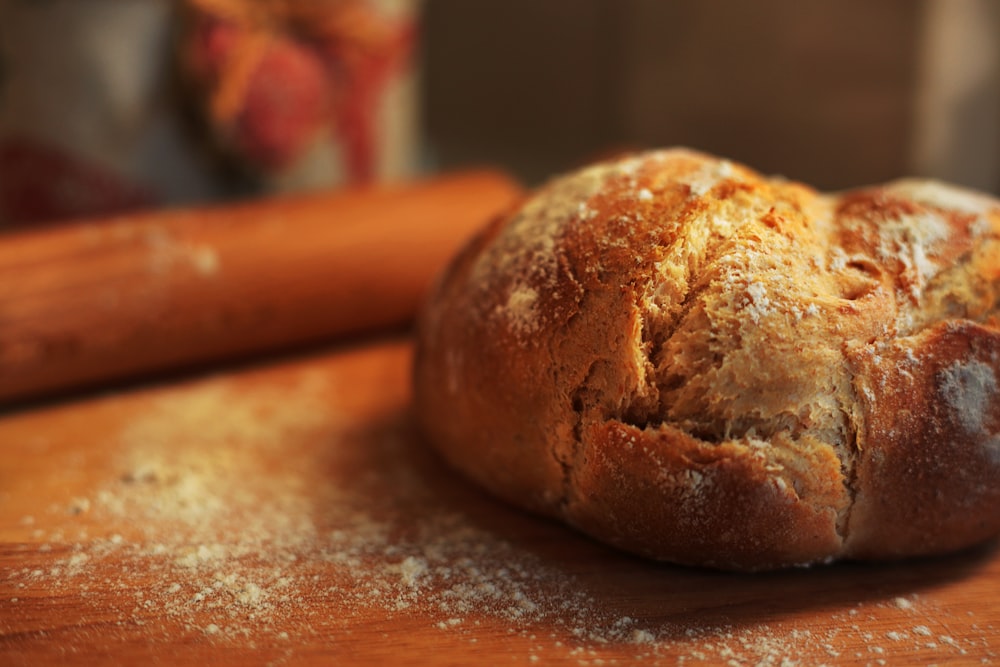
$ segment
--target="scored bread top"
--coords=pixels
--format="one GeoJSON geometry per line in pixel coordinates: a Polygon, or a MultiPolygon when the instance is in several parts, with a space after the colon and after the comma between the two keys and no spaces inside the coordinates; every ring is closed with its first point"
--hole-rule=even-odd
{"type": "Polygon", "coordinates": [[[909,180],[829,196],[693,151],[674,149],[626,157],[557,179],[476,237],[448,269],[422,317],[415,371],[417,414],[432,443],[458,468],[509,501],[560,518],[612,544],[659,559],[737,569],[763,569],[838,557],[880,558],[949,551],[1000,533],[1000,274],[1000,204],[987,197],[934,182],[909,180]]]}

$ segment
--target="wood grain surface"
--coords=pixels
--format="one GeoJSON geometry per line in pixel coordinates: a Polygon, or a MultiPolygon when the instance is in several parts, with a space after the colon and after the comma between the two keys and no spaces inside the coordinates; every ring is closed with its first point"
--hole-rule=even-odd
{"type": "Polygon", "coordinates": [[[409,416],[409,342],[394,338],[326,350],[317,354],[3,414],[0,425],[0,665],[158,664],[187,665],[323,664],[796,665],[992,664],[1000,659],[1000,555],[992,545],[952,557],[881,565],[842,564],[768,574],[736,575],[647,562],[604,547],[559,525],[512,510],[464,482],[440,463],[414,431],[409,416]]]}

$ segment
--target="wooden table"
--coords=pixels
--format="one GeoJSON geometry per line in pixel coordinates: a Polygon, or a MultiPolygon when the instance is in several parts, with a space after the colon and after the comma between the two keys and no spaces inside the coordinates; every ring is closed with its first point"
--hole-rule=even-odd
{"type": "Polygon", "coordinates": [[[227,371],[23,409],[0,416],[0,665],[165,664],[175,665],[338,664],[450,665],[455,664],[667,665],[988,664],[1000,661],[1000,554],[992,546],[952,557],[888,565],[847,564],[759,575],[728,574],[652,563],[613,551],[557,524],[520,513],[487,496],[446,469],[415,433],[408,414],[410,343],[398,338],[366,341],[227,371]]]}

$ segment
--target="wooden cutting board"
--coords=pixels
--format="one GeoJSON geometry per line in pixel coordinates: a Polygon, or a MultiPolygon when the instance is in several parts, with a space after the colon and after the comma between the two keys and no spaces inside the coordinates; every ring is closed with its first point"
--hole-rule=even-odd
{"type": "Polygon", "coordinates": [[[768,574],[736,575],[652,563],[613,551],[557,524],[520,513],[488,497],[445,468],[415,433],[408,414],[410,346],[405,339],[371,341],[240,369],[7,413],[0,421],[0,665],[155,664],[189,665],[314,664],[812,665],[987,664],[1000,660],[1000,553],[992,546],[947,558],[883,565],[844,564],[768,574]]]}

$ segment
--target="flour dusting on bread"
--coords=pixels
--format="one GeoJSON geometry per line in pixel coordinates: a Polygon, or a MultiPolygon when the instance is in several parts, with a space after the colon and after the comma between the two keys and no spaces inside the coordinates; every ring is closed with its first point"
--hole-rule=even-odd
{"type": "Polygon", "coordinates": [[[515,262],[527,259],[534,272],[548,277],[555,270],[556,256],[554,250],[562,228],[574,217],[584,219],[593,215],[587,208],[587,200],[602,188],[609,179],[628,172],[636,162],[627,161],[619,164],[592,167],[572,176],[557,180],[550,185],[545,196],[530,199],[516,215],[497,240],[479,259],[474,270],[474,280],[485,281],[501,276],[515,262]]]}
{"type": "Polygon", "coordinates": [[[529,201],[494,242],[478,259],[472,271],[471,282],[480,285],[482,289],[490,289],[495,282],[519,274],[525,281],[508,283],[505,303],[495,310],[512,330],[520,335],[531,334],[536,328],[538,313],[535,307],[539,289],[554,290],[558,261],[555,249],[563,227],[573,219],[586,220],[596,214],[587,207],[588,199],[601,189],[609,179],[628,172],[634,163],[627,162],[591,167],[576,175],[558,180],[550,185],[546,197],[537,197],[529,201]]]}
{"type": "Polygon", "coordinates": [[[848,556],[883,557],[949,550],[1000,532],[1000,518],[951,520],[959,503],[966,513],[992,512],[1000,499],[1000,463],[981,446],[997,418],[1000,329],[1000,204],[989,197],[928,181],[903,181],[831,195],[697,152],[675,149],[630,156],[558,178],[489,230],[458,260],[421,331],[415,386],[423,427],[447,459],[502,498],[556,517],[615,545],[660,559],[737,569],[760,569],[848,556]],[[889,461],[941,486],[928,502],[896,469],[873,477],[889,461]],[[887,508],[906,508],[919,497],[924,518],[908,526],[887,508]],[[880,521],[903,524],[899,536],[887,540],[876,528],[880,521]],[[941,537],[916,533],[940,524],[941,537]],[[896,462],[906,453],[919,463],[896,462]]]}
{"type": "Polygon", "coordinates": [[[978,360],[972,359],[965,362],[956,362],[941,372],[941,394],[946,405],[954,412],[963,428],[969,433],[976,435],[986,433],[986,420],[990,407],[1000,402],[997,378],[992,367],[978,360]]]}
{"type": "Polygon", "coordinates": [[[537,330],[539,325],[537,309],[538,293],[534,288],[518,283],[511,292],[505,305],[501,310],[503,315],[508,319],[509,326],[515,331],[522,334],[530,334],[537,330]]]}

